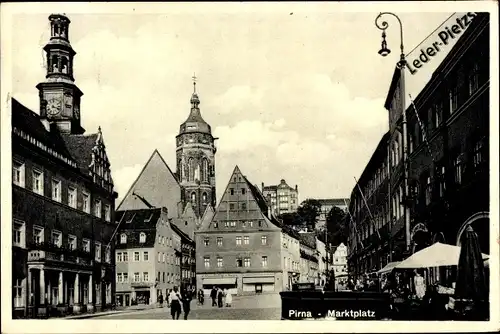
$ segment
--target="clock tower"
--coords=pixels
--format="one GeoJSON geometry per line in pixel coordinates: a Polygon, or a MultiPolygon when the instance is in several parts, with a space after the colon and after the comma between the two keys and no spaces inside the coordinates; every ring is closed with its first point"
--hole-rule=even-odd
{"type": "Polygon", "coordinates": [[[50,40],[44,48],[46,55],[46,80],[38,85],[40,104],[40,116],[44,123],[54,123],[61,133],[76,134],[82,134],[86,131],[81,127],[80,112],[80,101],[83,94],[74,82],[73,71],[73,60],[76,53],[71,46],[69,40],[69,27],[70,21],[65,15],[57,14],[53,14],[49,16],[51,32],[50,40]]]}
{"type": "Polygon", "coordinates": [[[212,136],[210,125],[202,118],[199,107],[200,100],[196,91],[196,77],[193,76],[194,91],[190,99],[191,107],[190,113],[186,121],[180,125],[180,131],[176,138],[176,158],[177,164],[176,173],[181,186],[181,197],[184,203],[191,202],[192,207],[198,218],[202,217],[208,204],[215,208],[216,197],[215,184],[215,155],[216,151],[215,142],[218,138],[212,136]]]}

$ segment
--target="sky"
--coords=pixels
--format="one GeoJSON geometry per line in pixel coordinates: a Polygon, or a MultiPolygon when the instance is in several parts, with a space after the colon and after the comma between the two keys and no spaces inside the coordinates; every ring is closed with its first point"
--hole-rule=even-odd
{"type": "MultiPolygon", "coordinates": [[[[89,134],[101,126],[119,199],[123,197],[155,149],[159,151],[171,168],[175,171],[175,137],[190,111],[190,98],[193,90],[192,77],[196,72],[201,114],[212,127],[213,136],[218,137],[216,160],[217,200],[221,195],[236,164],[253,184],[277,184],[284,178],[290,186],[298,185],[300,201],[309,198],[348,198],[358,178],[388,126],[388,115],[383,106],[399,53],[399,26],[394,18],[388,16],[387,43],[392,53],[385,58],[380,56],[381,31],[375,27],[374,21],[379,11],[346,11],[332,3],[236,4],[226,5],[185,4],[144,11],[104,11],[83,14],[65,5],[65,13],[70,19],[70,42],[77,53],[74,60],[75,83],[84,93],[81,104],[82,124],[89,134]]],[[[32,110],[39,111],[37,84],[45,79],[45,57],[42,49],[49,39],[49,11],[36,13],[22,13],[12,16],[12,95],[32,110]]],[[[452,12],[403,12],[397,12],[403,24],[405,51],[409,52],[450,16],[452,12]]],[[[414,75],[407,75],[407,90],[416,96],[449,50],[451,43],[414,75]]],[[[431,46],[439,30],[421,45],[431,46]]],[[[413,60],[420,51],[418,47],[407,59],[413,60]]],[[[449,26],[463,12],[445,22],[449,26]]]]}

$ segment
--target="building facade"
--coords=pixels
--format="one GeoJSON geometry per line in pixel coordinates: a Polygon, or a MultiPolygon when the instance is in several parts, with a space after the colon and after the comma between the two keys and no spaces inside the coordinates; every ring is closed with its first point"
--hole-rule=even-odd
{"type": "MultiPolygon", "coordinates": [[[[388,172],[383,169],[382,175],[388,180],[386,185],[379,182],[379,191],[376,186],[381,157],[374,159],[380,162],[367,167],[363,174],[367,176],[361,185],[367,194],[370,188],[374,188],[374,199],[367,195],[372,212],[382,211],[382,227],[377,219],[366,219],[366,209],[360,201],[355,188],[352,193],[350,208],[355,218],[349,241],[349,266],[359,272],[379,268],[389,261],[398,261],[412,253],[435,242],[459,244],[462,231],[471,225],[478,235],[481,248],[484,253],[489,253],[489,64],[489,13],[471,13],[474,17],[469,26],[434,73],[430,80],[407,111],[407,166],[402,165],[403,148],[392,139],[403,135],[397,130],[387,134],[388,141],[386,165],[388,172]],[[362,221],[366,221],[365,225],[368,232],[363,232],[367,237],[362,245],[356,231],[360,231],[362,221]],[[407,175],[408,195],[404,197],[403,180],[403,175],[407,175]]],[[[386,104],[390,117],[397,125],[398,119],[394,105],[399,103],[392,97],[396,94],[401,75],[396,70],[386,104]]],[[[442,270],[434,270],[431,275],[434,279],[442,281],[452,277],[442,270]]]]}
{"type": "Polygon", "coordinates": [[[181,241],[180,230],[169,221],[167,208],[152,208],[135,210],[117,211],[116,218],[120,225],[116,245],[116,280],[117,284],[116,295],[117,305],[126,306],[141,304],[155,304],[160,294],[165,297],[174,286],[180,286],[181,280],[181,241]]]}
{"type": "Polygon", "coordinates": [[[346,284],[348,278],[347,253],[347,246],[342,243],[337,246],[335,252],[333,253],[332,269],[335,276],[335,280],[336,284],[342,284],[342,285],[346,284]]]}
{"type": "Polygon", "coordinates": [[[195,248],[195,241],[179,229],[175,224],[171,224],[173,231],[179,236],[181,243],[180,249],[181,249],[180,267],[181,279],[181,288],[190,286],[195,287],[196,285],[196,267],[195,263],[196,259],[195,248]]]}
{"type": "Polygon", "coordinates": [[[298,279],[300,257],[298,237],[295,232],[287,230],[272,214],[271,210],[259,189],[248,181],[239,168],[235,167],[223,196],[211,220],[205,220],[199,230],[195,232],[196,248],[196,258],[197,288],[208,290],[215,286],[228,289],[236,294],[252,294],[266,292],[282,291],[287,285],[291,276],[295,273],[298,279]]]}
{"type": "Polygon", "coordinates": [[[348,207],[349,199],[347,198],[345,199],[316,199],[321,205],[320,213],[316,224],[316,230],[320,230],[326,226],[326,222],[328,214],[331,210],[333,207],[337,207],[343,210],[344,211],[346,211],[348,207]]]}
{"type": "Polygon", "coordinates": [[[314,233],[304,232],[299,232],[300,242],[300,272],[299,281],[305,283],[305,282],[319,284],[319,267],[318,254],[316,246],[316,237],[314,233]]]}
{"type": "Polygon", "coordinates": [[[200,100],[196,91],[196,82],[194,82],[194,91],[191,97],[191,110],[187,120],[180,125],[180,131],[176,138],[177,147],[176,150],[176,160],[177,164],[176,175],[181,187],[181,197],[183,201],[190,202],[197,217],[201,218],[208,205],[215,207],[216,200],[215,159],[216,148],[215,143],[216,138],[212,136],[210,125],[202,118],[199,106],[200,100]]]}
{"type": "Polygon", "coordinates": [[[68,32],[70,21],[65,15],[53,14],[49,16],[51,31],[51,38],[45,47],[47,66],[46,80],[38,85],[40,101],[40,114],[33,112],[14,99],[11,100],[12,114],[12,203],[13,225],[12,264],[13,318],[59,316],[71,313],[91,312],[112,307],[114,303],[115,279],[114,243],[112,239],[115,231],[114,219],[116,194],[114,187],[101,129],[97,133],[86,134],[81,125],[80,112],[80,101],[83,94],[74,83],[73,70],[74,51],[70,44],[68,32]]]}
{"type": "Polygon", "coordinates": [[[278,185],[274,185],[266,186],[262,182],[262,193],[266,199],[270,196],[271,203],[271,207],[275,215],[278,216],[284,213],[291,213],[296,212],[299,205],[298,191],[298,187],[296,184],[294,188],[289,186],[283,178],[278,185]]]}

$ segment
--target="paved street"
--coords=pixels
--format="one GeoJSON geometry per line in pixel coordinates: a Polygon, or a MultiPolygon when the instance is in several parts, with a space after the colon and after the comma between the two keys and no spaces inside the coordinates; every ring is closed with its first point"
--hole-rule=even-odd
{"type": "MultiPolygon", "coordinates": [[[[197,301],[194,299],[191,305],[192,310],[189,314],[189,319],[208,320],[280,320],[281,305],[280,296],[277,294],[266,294],[257,296],[237,296],[233,297],[233,304],[231,308],[225,308],[211,307],[211,300],[205,300],[205,304],[202,306],[197,305],[197,301]]],[[[163,308],[154,308],[146,310],[112,314],[95,318],[97,319],[149,319],[158,320],[160,319],[171,320],[170,309],[165,307],[163,308]]],[[[182,320],[183,314],[180,315],[182,320]]]]}

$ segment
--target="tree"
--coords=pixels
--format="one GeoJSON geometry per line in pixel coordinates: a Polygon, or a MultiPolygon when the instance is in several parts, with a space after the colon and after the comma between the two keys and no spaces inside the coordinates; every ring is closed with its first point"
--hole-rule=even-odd
{"type": "Polygon", "coordinates": [[[303,219],[302,218],[297,212],[292,212],[294,213],[285,213],[281,214],[278,218],[284,223],[282,224],[293,227],[301,227],[304,223],[303,219]]]}
{"type": "Polygon", "coordinates": [[[326,225],[328,236],[328,242],[335,246],[339,245],[341,243],[347,243],[347,236],[348,232],[346,224],[346,214],[343,210],[338,207],[334,206],[328,213],[326,219],[326,225]]]}
{"type": "Polygon", "coordinates": [[[306,225],[311,228],[314,229],[316,223],[319,215],[321,211],[321,206],[320,202],[314,199],[307,199],[301,203],[297,210],[297,212],[301,217],[306,225]]]}

